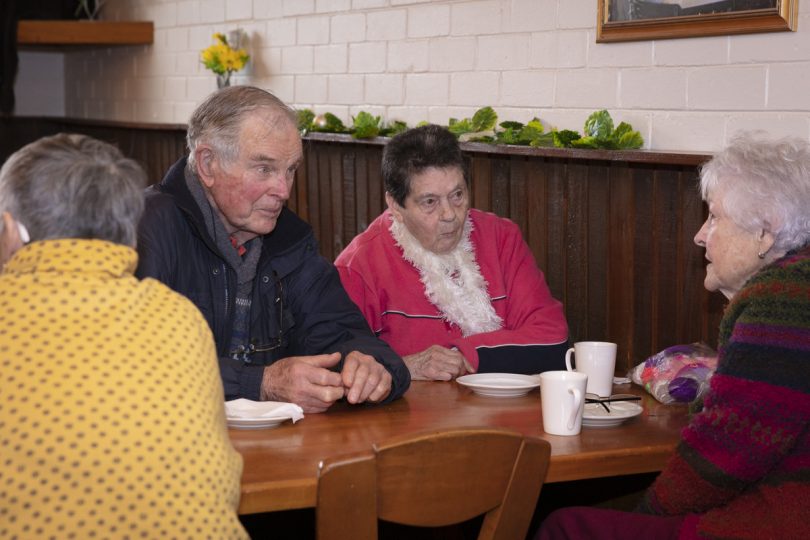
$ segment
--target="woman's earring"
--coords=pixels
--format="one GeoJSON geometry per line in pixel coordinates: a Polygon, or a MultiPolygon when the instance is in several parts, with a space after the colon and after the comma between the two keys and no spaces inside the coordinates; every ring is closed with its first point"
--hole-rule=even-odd
{"type": "Polygon", "coordinates": [[[758,253],[758,257],[759,259],[763,259],[765,258],[765,254],[761,252],[758,253]]]}

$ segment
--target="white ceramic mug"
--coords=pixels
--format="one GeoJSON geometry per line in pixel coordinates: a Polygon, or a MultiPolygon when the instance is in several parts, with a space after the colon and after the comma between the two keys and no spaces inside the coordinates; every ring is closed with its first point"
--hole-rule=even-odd
{"type": "Polygon", "coordinates": [[[587,392],[595,394],[601,397],[609,397],[612,393],[617,344],[608,342],[586,341],[575,343],[573,348],[568,349],[565,359],[567,371],[574,371],[571,362],[571,354],[575,355],[576,372],[588,374],[587,392]]]}
{"type": "Polygon", "coordinates": [[[584,373],[564,371],[548,371],[540,374],[540,387],[543,425],[544,431],[550,434],[567,436],[580,434],[582,418],[584,407],[584,397],[588,377],[584,373]]]}

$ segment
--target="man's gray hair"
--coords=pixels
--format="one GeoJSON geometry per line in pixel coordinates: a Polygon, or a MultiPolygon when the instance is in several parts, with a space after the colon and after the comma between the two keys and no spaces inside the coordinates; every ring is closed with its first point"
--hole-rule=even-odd
{"type": "Polygon", "coordinates": [[[27,145],[10,156],[0,171],[0,211],[9,211],[13,217],[26,226],[32,240],[68,238],[99,239],[134,247],[137,239],[137,226],[144,209],[143,191],[146,185],[146,176],[139,163],[125,157],[116,146],[82,135],[61,133],[56,135],[45,137],[27,145]]]}
{"type": "Polygon", "coordinates": [[[235,162],[239,152],[239,136],[242,123],[246,116],[260,109],[264,109],[280,115],[280,119],[289,120],[293,126],[297,126],[297,113],[271,93],[260,88],[248,86],[231,86],[213,93],[196,108],[189,121],[187,132],[187,145],[189,150],[188,165],[196,174],[197,168],[195,152],[199,144],[207,144],[213,147],[220,158],[227,164],[235,162]]]}
{"type": "Polygon", "coordinates": [[[764,229],[769,231],[776,237],[774,248],[786,252],[806,245],[810,239],[810,142],[797,137],[789,137],[777,140],[769,140],[760,133],[743,133],[734,137],[728,147],[713,157],[701,170],[700,190],[704,200],[717,191],[722,193],[722,206],[729,217],[740,227],[754,233],[764,229]]]}

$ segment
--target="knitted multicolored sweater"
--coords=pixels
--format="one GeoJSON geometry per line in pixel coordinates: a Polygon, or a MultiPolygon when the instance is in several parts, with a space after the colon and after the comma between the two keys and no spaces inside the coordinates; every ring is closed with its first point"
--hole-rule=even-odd
{"type": "Polygon", "coordinates": [[[756,274],[730,302],[720,326],[718,367],[701,411],[684,430],[677,451],[646,494],[639,510],[649,513],[672,515],[692,514],[681,532],[681,538],[810,538],[810,351],[810,247],[774,262],[756,274]]]}

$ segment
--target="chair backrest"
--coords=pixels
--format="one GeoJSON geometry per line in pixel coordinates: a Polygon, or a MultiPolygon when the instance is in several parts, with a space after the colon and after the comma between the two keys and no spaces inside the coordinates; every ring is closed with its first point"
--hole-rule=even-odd
{"type": "Polygon", "coordinates": [[[550,454],[548,441],[501,429],[459,429],[399,437],[374,446],[371,450],[328,460],[320,464],[316,515],[318,540],[347,539],[377,539],[377,518],[399,524],[434,527],[460,523],[485,513],[479,539],[521,539],[525,538],[546,473],[550,454]]]}

